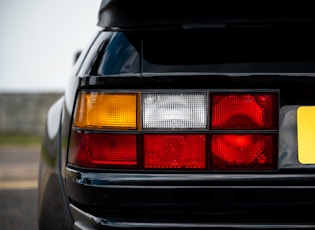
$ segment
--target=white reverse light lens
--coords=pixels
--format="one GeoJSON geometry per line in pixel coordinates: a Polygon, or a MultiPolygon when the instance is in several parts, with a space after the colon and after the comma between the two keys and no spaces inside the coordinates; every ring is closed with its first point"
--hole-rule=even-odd
{"type": "Polygon", "coordinates": [[[177,93],[171,94],[151,93],[146,94],[142,94],[143,112],[143,128],[164,128],[175,129],[192,128],[205,129],[207,126],[207,114],[206,93],[177,93]]]}

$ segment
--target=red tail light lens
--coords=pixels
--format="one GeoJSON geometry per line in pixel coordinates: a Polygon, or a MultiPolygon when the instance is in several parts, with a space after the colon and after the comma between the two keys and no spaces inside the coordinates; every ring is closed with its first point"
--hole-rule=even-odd
{"type": "Polygon", "coordinates": [[[144,137],[144,168],[167,169],[177,168],[180,169],[190,168],[199,169],[205,169],[206,165],[206,135],[192,134],[176,134],[172,135],[162,134],[158,135],[150,134],[146,134],[144,137]]]}
{"type": "Polygon", "coordinates": [[[75,141],[70,148],[69,155],[69,162],[76,165],[86,167],[114,167],[131,168],[137,166],[137,148],[136,135],[124,134],[109,134],[93,133],[89,134],[81,133],[75,133],[75,138],[71,138],[75,141]]]}
{"type": "Polygon", "coordinates": [[[212,96],[211,105],[212,110],[211,129],[252,129],[276,129],[278,117],[277,116],[277,105],[276,94],[271,93],[269,94],[215,94],[212,96]]]}
{"type": "Polygon", "coordinates": [[[212,155],[211,164],[211,168],[216,169],[273,169],[275,166],[275,152],[277,144],[276,143],[276,136],[271,134],[216,134],[212,135],[211,142],[211,151],[212,155]]]}

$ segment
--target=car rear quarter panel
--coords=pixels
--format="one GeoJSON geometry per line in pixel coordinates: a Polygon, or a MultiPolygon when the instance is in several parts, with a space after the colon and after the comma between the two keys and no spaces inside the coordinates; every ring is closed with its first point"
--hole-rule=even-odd
{"type": "Polygon", "coordinates": [[[74,66],[71,74],[68,78],[64,95],[57,101],[52,104],[48,112],[43,134],[40,160],[39,164],[38,191],[38,219],[39,229],[72,229],[73,227],[72,217],[69,211],[68,201],[68,197],[65,191],[65,170],[69,132],[71,122],[71,118],[74,105],[76,92],[79,84],[79,80],[76,76],[86,56],[90,49],[91,45],[97,37],[99,33],[98,31],[83,51],[76,62],[74,66]]]}

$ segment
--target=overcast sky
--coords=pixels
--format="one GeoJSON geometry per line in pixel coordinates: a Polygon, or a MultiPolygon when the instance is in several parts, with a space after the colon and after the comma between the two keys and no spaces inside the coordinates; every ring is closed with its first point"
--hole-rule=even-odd
{"type": "Polygon", "coordinates": [[[100,29],[97,26],[97,15],[101,0],[0,0],[0,92],[61,92],[63,91],[72,67],[75,52],[86,47],[87,43],[91,40],[92,36],[100,29]]]}

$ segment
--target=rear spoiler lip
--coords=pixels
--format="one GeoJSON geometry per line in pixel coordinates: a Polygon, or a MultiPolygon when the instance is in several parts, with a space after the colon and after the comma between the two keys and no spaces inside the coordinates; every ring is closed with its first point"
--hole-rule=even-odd
{"type": "Polygon", "coordinates": [[[110,0],[103,0],[100,6],[97,25],[101,28],[115,30],[128,30],[149,29],[172,28],[191,28],[208,27],[212,28],[218,25],[223,26],[243,26],[282,25],[294,25],[315,24],[315,16],[311,10],[312,8],[310,5],[286,4],[285,7],[279,6],[269,5],[265,3],[244,3],[240,2],[226,3],[222,1],[209,4],[209,1],[196,0],[192,1],[166,0],[110,0]]]}

